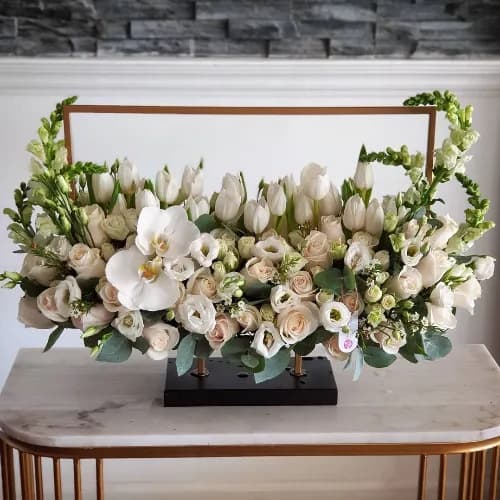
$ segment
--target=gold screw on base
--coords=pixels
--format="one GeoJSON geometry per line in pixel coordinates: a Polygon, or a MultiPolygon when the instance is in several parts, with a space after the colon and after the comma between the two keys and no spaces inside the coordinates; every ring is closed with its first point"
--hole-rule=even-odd
{"type": "Polygon", "coordinates": [[[294,368],[293,373],[292,371],[293,376],[300,377],[305,375],[305,371],[303,369],[303,363],[302,356],[296,354],[294,360],[294,368]]]}
{"type": "Polygon", "coordinates": [[[195,374],[199,377],[205,377],[209,375],[209,372],[206,366],[206,362],[205,359],[199,358],[197,360],[197,368],[195,374]]]}

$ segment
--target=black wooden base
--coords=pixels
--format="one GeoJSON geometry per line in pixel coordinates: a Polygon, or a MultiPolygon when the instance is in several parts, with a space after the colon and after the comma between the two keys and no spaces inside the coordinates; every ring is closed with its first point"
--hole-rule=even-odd
{"type": "Polygon", "coordinates": [[[203,377],[199,377],[193,372],[178,378],[174,359],[169,359],[168,363],[164,401],[164,407],[215,406],[297,405],[336,405],[338,393],[330,362],[323,357],[303,357],[303,366],[306,375],[299,377],[292,375],[292,358],[291,365],[279,377],[259,384],[255,384],[253,375],[221,358],[209,358],[206,363],[210,375],[203,377]]]}

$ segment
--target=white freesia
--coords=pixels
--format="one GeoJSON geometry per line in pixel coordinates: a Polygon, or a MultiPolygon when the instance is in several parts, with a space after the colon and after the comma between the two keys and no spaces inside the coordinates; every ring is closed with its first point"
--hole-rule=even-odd
{"type": "Polygon", "coordinates": [[[159,200],[151,190],[147,189],[139,189],[135,194],[135,209],[139,215],[144,208],[149,207],[158,208],[160,205],[159,200]]]}
{"type": "Polygon", "coordinates": [[[310,163],[302,169],[300,184],[304,194],[313,200],[321,200],[326,196],[330,188],[330,181],[328,176],[326,167],[323,167],[315,163],[310,163]]]}
{"type": "Polygon", "coordinates": [[[382,206],[379,201],[374,197],[370,202],[366,210],[365,231],[379,238],[382,233],[384,224],[384,212],[382,206]]]}
{"type": "Polygon", "coordinates": [[[340,329],[348,324],[351,318],[351,313],[345,304],[331,300],[321,305],[319,315],[322,326],[327,330],[333,332],[338,332],[340,329]]]}
{"type": "Polygon", "coordinates": [[[76,272],[79,278],[85,279],[98,278],[104,277],[106,263],[101,257],[99,248],[91,248],[82,243],[76,243],[72,248],[69,254],[69,264],[76,272]]]}
{"type": "Polygon", "coordinates": [[[190,166],[186,166],[183,173],[181,186],[183,194],[187,198],[191,197],[195,199],[201,196],[203,191],[203,175],[201,165],[196,168],[190,166]]]}
{"type": "Polygon", "coordinates": [[[483,257],[478,257],[473,260],[473,264],[474,274],[477,280],[485,280],[489,279],[494,275],[495,263],[495,259],[490,256],[485,256],[483,257]]]}
{"type": "Polygon", "coordinates": [[[423,256],[423,255],[420,249],[420,242],[417,240],[407,240],[404,245],[401,251],[401,259],[405,265],[411,266],[415,266],[419,263],[423,256]]]}
{"type": "Polygon", "coordinates": [[[205,295],[195,295],[187,294],[183,302],[177,307],[177,314],[178,320],[186,330],[203,335],[206,335],[214,329],[216,324],[216,311],[211,301],[205,295]]]}
{"type": "Polygon", "coordinates": [[[373,170],[371,164],[366,162],[358,161],[357,165],[353,179],[354,185],[359,189],[372,189],[374,181],[373,178],[373,170]]]}
{"type": "Polygon", "coordinates": [[[296,293],[292,291],[288,285],[278,285],[273,287],[270,294],[270,303],[273,309],[277,314],[291,307],[300,303],[301,299],[296,293]]]}
{"type": "Polygon", "coordinates": [[[41,257],[30,253],[26,253],[20,272],[23,277],[26,277],[31,280],[34,280],[38,283],[45,286],[49,286],[52,281],[57,277],[58,271],[56,267],[48,266],[46,261],[41,257]]]}
{"type": "Polygon", "coordinates": [[[431,250],[426,256],[422,258],[416,268],[421,273],[423,286],[427,288],[435,284],[441,279],[445,272],[449,270],[453,265],[454,261],[449,257],[447,253],[441,250],[431,250]]]}
{"type": "Polygon", "coordinates": [[[201,267],[210,267],[219,254],[220,245],[218,240],[208,233],[202,233],[199,238],[198,238],[191,243],[190,250],[191,255],[198,263],[201,267]]]}
{"type": "Polygon", "coordinates": [[[91,327],[98,331],[109,325],[115,315],[114,313],[106,309],[103,304],[98,304],[91,307],[88,311],[73,318],[72,321],[74,326],[84,332],[91,327]]]}
{"type": "Polygon", "coordinates": [[[119,163],[117,175],[120,183],[120,187],[122,192],[129,195],[135,193],[139,183],[139,173],[136,165],[126,158],[119,163]]]}
{"type": "Polygon", "coordinates": [[[453,303],[454,307],[459,307],[465,309],[472,315],[474,312],[475,300],[481,297],[481,287],[477,279],[473,276],[464,282],[460,284],[453,289],[454,297],[453,303]]]}
{"type": "Polygon", "coordinates": [[[151,359],[160,361],[167,358],[169,350],[174,349],[179,342],[180,336],[178,329],[175,327],[166,323],[158,322],[143,328],[143,337],[149,342],[150,348],[146,351],[146,355],[151,359]]]}
{"type": "Polygon", "coordinates": [[[313,200],[305,194],[302,190],[298,190],[294,195],[294,217],[297,224],[301,225],[313,219],[313,200]]]}
{"type": "Polygon", "coordinates": [[[438,216],[437,219],[442,225],[442,226],[432,233],[428,239],[429,244],[432,249],[444,249],[452,236],[459,230],[458,222],[454,221],[448,214],[443,216],[438,216]]]}
{"type": "Polygon", "coordinates": [[[152,207],[147,207],[142,210],[139,217],[135,242],[138,249],[145,255],[151,255],[155,254],[168,260],[175,260],[180,257],[186,256],[189,253],[192,242],[200,237],[200,233],[196,225],[188,220],[186,210],[180,206],[173,206],[164,210],[152,207]]]}
{"type": "Polygon", "coordinates": [[[121,241],[125,240],[129,233],[129,229],[123,216],[110,214],[106,217],[102,223],[102,227],[105,233],[112,239],[121,241]]]}
{"type": "Polygon", "coordinates": [[[210,213],[210,206],[208,200],[204,197],[200,197],[195,200],[194,198],[189,198],[185,201],[186,209],[190,215],[190,220],[195,221],[202,215],[210,213]]]}
{"type": "Polygon", "coordinates": [[[453,313],[451,308],[442,306],[436,305],[430,302],[426,302],[427,314],[427,319],[430,325],[437,328],[445,330],[452,329],[456,328],[457,322],[456,318],[453,313]]]}
{"type": "Polygon", "coordinates": [[[277,216],[282,216],[285,212],[287,204],[287,199],[284,188],[279,183],[275,182],[271,182],[267,189],[267,194],[266,198],[271,214],[277,216]]]}
{"type": "Polygon", "coordinates": [[[114,186],[115,182],[113,178],[109,173],[105,172],[105,173],[92,174],[91,182],[94,195],[95,199],[98,203],[104,204],[109,202],[112,196],[114,190],[114,186]]]}
{"type": "Polygon", "coordinates": [[[314,332],[319,327],[319,310],[317,306],[310,302],[306,301],[297,304],[279,313],[277,320],[277,326],[281,337],[284,343],[288,345],[294,344],[304,339],[314,332]]]}
{"type": "Polygon", "coordinates": [[[161,257],[155,257],[151,259],[143,254],[134,244],[128,249],[119,251],[111,257],[106,266],[106,278],[118,291],[118,298],[121,304],[131,310],[141,309],[151,311],[166,309],[172,307],[179,298],[179,289],[176,281],[166,275],[163,269],[163,263],[161,257]]]}
{"type": "Polygon", "coordinates": [[[351,232],[355,232],[363,229],[365,225],[366,214],[366,210],[364,202],[358,194],[356,194],[348,199],[344,207],[343,222],[345,227],[351,231],[351,232]]]}
{"type": "Polygon", "coordinates": [[[362,271],[370,262],[372,260],[373,254],[372,250],[367,246],[359,242],[354,242],[350,244],[344,257],[344,264],[351,269],[355,273],[362,271]]]}
{"type": "Polygon", "coordinates": [[[169,260],[165,262],[164,268],[167,276],[179,282],[184,281],[190,278],[195,272],[194,263],[192,259],[187,257],[180,257],[173,261],[169,260]]]}
{"type": "Polygon", "coordinates": [[[242,200],[241,196],[236,191],[223,188],[219,193],[216,200],[215,205],[215,214],[217,218],[224,222],[228,222],[236,218],[239,212],[242,200]]]}
{"type": "Polygon", "coordinates": [[[43,291],[37,298],[37,304],[38,308],[45,317],[55,322],[63,322],[69,319],[73,314],[71,303],[81,299],[81,291],[76,280],[73,276],[67,276],[64,280],[57,282],[57,284],[43,291]]]}
{"type": "Polygon", "coordinates": [[[164,169],[158,172],[156,176],[155,188],[156,194],[159,200],[164,203],[169,204],[173,204],[177,199],[179,195],[180,189],[180,185],[175,177],[171,173],[164,169]]]}
{"type": "Polygon", "coordinates": [[[111,283],[110,284],[104,276],[99,281],[99,282],[96,288],[97,293],[101,298],[104,306],[108,311],[113,312],[117,312],[123,308],[118,298],[118,291],[111,283]]]}
{"type": "Polygon", "coordinates": [[[265,198],[261,197],[259,201],[251,200],[246,203],[244,210],[244,224],[247,230],[255,234],[261,234],[265,230],[269,223],[270,217],[270,211],[265,198]]]}
{"type": "Polygon", "coordinates": [[[434,288],[430,295],[430,302],[437,306],[449,308],[453,307],[454,297],[453,290],[443,282],[439,282],[434,288]]]}
{"type": "Polygon", "coordinates": [[[206,334],[206,338],[211,348],[215,350],[220,348],[229,340],[241,330],[237,321],[225,313],[223,312],[218,312],[215,317],[215,328],[206,334]]]}
{"type": "Polygon", "coordinates": [[[41,329],[47,329],[51,328],[55,325],[52,321],[42,314],[37,305],[37,299],[26,295],[20,299],[18,310],[18,321],[25,325],[27,327],[41,329]]]}
{"type": "Polygon", "coordinates": [[[255,333],[251,346],[258,354],[267,359],[273,357],[285,344],[281,338],[278,330],[272,322],[267,321],[263,322],[255,333]]]}
{"type": "Polygon", "coordinates": [[[404,266],[400,272],[397,275],[390,278],[386,285],[389,292],[393,293],[398,299],[407,299],[411,297],[414,297],[419,294],[423,287],[423,281],[422,276],[418,269],[410,266],[404,266]]]}
{"type": "Polygon", "coordinates": [[[283,258],[287,250],[287,246],[285,241],[281,237],[271,236],[267,238],[258,242],[254,246],[254,255],[262,259],[268,259],[274,262],[280,262],[283,258]]]}
{"type": "Polygon", "coordinates": [[[90,234],[93,246],[97,247],[101,247],[103,243],[109,241],[109,237],[102,228],[102,224],[105,218],[105,214],[102,208],[98,204],[94,204],[83,207],[85,212],[88,219],[87,230],[90,234]]]}
{"type": "Polygon", "coordinates": [[[325,233],[329,241],[333,243],[345,243],[345,237],[342,226],[342,221],[340,217],[333,215],[328,215],[326,216],[322,216],[320,222],[320,230],[325,233]]]}
{"type": "Polygon", "coordinates": [[[135,342],[142,334],[144,328],[144,324],[142,314],[138,311],[123,310],[119,312],[117,317],[113,320],[112,324],[118,331],[132,342],[135,342]]]}
{"type": "Polygon", "coordinates": [[[319,205],[319,209],[320,215],[325,216],[337,216],[341,213],[342,207],[342,200],[339,192],[337,187],[332,183],[330,183],[330,188],[326,195],[320,200],[319,205]]]}

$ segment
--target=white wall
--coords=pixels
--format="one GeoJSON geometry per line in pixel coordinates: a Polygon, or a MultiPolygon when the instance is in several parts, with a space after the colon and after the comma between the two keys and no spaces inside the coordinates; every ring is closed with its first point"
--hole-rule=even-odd
{"type": "MultiPolygon", "coordinates": [[[[468,172],[481,183],[484,194],[492,199],[491,218],[499,220],[500,208],[497,195],[500,183],[500,61],[423,62],[417,61],[366,61],[276,62],[200,61],[80,60],[0,59],[0,135],[1,167],[0,199],[3,206],[9,206],[13,188],[27,176],[27,155],[24,151],[25,145],[35,134],[39,118],[51,110],[55,102],[68,95],[78,94],[82,103],[222,105],[398,105],[408,96],[420,91],[449,88],[475,107],[475,126],[483,134],[468,172]]],[[[500,339],[497,334],[495,309],[500,283],[496,278],[486,283],[474,317],[461,313],[458,328],[451,335],[456,342],[483,343],[500,359],[500,339]]],[[[19,348],[23,346],[43,346],[46,334],[23,329],[15,320],[19,293],[2,290],[0,294],[0,312],[3,327],[0,333],[0,388],[19,348]]],[[[322,460],[310,461],[305,471],[295,459],[278,461],[257,459],[253,461],[265,469],[276,467],[283,471],[290,470],[297,479],[304,478],[314,482],[318,499],[329,492],[333,462],[322,460]],[[313,464],[317,474],[309,475],[313,464]]],[[[194,461],[184,461],[172,469],[172,477],[165,477],[164,482],[195,473],[208,480],[219,467],[215,461],[204,461],[203,468],[194,461]]],[[[17,269],[20,258],[11,253],[12,245],[6,236],[7,217],[2,217],[0,225],[1,269],[17,269]]],[[[398,491],[407,491],[413,484],[406,465],[396,469],[394,462],[379,460],[379,466],[391,471],[398,491]]],[[[229,470],[248,486],[254,484],[258,469],[247,467],[243,461],[231,461],[229,470]]],[[[454,185],[445,189],[449,212],[458,217],[463,208],[464,198],[454,185]]],[[[498,231],[490,233],[478,247],[478,251],[496,255],[500,237],[498,231]]],[[[369,490],[381,488],[384,484],[375,476],[362,485],[369,490]]],[[[68,333],[60,345],[79,346],[79,337],[68,333]]],[[[355,474],[342,463],[341,471],[347,470],[345,488],[349,489],[355,474]]],[[[384,172],[376,179],[385,186],[389,181],[384,172]]],[[[262,488],[271,490],[282,481],[277,480],[262,488]]],[[[387,126],[388,144],[395,129],[387,126]]],[[[439,128],[440,137],[447,129],[442,122],[439,128]]],[[[135,487],[142,491],[145,483],[137,483],[135,487]]],[[[263,498],[263,492],[247,498],[263,498]]],[[[213,177],[220,178],[223,172],[216,172],[213,177]]],[[[374,498],[372,493],[358,498],[374,498]]],[[[289,490],[298,491],[294,482],[289,490]]],[[[331,144],[343,141],[334,137],[331,144]]],[[[117,489],[121,482],[115,476],[117,489]]],[[[406,498],[402,492],[397,498],[406,498]]]]}

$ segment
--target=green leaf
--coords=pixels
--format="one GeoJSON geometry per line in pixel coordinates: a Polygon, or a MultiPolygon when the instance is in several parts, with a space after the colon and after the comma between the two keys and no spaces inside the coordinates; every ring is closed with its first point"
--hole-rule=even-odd
{"type": "Polygon", "coordinates": [[[262,283],[258,281],[257,282],[253,282],[245,286],[244,291],[245,296],[251,300],[267,299],[269,297],[272,287],[272,285],[268,283],[262,283]]]}
{"type": "Polygon", "coordinates": [[[22,280],[20,284],[21,289],[30,297],[36,297],[48,287],[41,285],[35,281],[25,277],[22,280]]]}
{"type": "Polygon", "coordinates": [[[132,343],[123,335],[113,328],[107,340],[103,344],[98,355],[97,354],[96,360],[106,362],[117,363],[126,361],[130,357],[132,350],[132,343]]]}
{"type": "Polygon", "coordinates": [[[245,367],[247,367],[250,371],[255,372],[262,371],[265,366],[265,359],[260,356],[252,350],[249,351],[241,356],[241,361],[245,367]]]}
{"type": "Polygon", "coordinates": [[[318,328],[317,330],[303,340],[295,344],[293,347],[294,352],[302,356],[305,356],[311,353],[314,349],[316,345],[330,339],[333,334],[325,329],[323,328],[318,328]]]}
{"type": "Polygon", "coordinates": [[[120,184],[118,180],[116,180],[115,183],[111,198],[108,205],[108,213],[112,213],[111,212],[116,203],[121,190],[120,184]]]}
{"type": "Polygon", "coordinates": [[[213,350],[210,346],[205,336],[199,336],[199,337],[196,341],[196,343],[194,355],[198,358],[204,359],[208,359],[211,354],[212,354],[213,350]]]}
{"type": "Polygon", "coordinates": [[[53,330],[49,336],[46,344],[43,350],[44,353],[50,350],[55,344],[60,337],[64,330],[63,326],[59,325],[53,330]]]}
{"type": "Polygon", "coordinates": [[[223,357],[228,357],[236,354],[239,358],[243,354],[247,352],[251,341],[251,337],[234,337],[225,343],[221,349],[221,353],[223,357]]]}
{"type": "Polygon", "coordinates": [[[181,340],[177,348],[176,366],[178,375],[181,376],[188,372],[191,368],[193,362],[196,345],[196,340],[193,334],[188,334],[181,340]]]}
{"type": "Polygon", "coordinates": [[[143,354],[145,354],[148,350],[150,348],[150,344],[149,343],[143,336],[137,338],[135,342],[133,343],[133,347],[138,350],[143,354]]]}
{"type": "Polygon", "coordinates": [[[423,343],[427,360],[433,360],[445,357],[451,351],[452,347],[451,342],[448,337],[441,335],[437,335],[429,336],[425,335],[423,339],[423,343]]]}
{"type": "Polygon", "coordinates": [[[345,266],[343,272],[343,274],[344,286],[347,291],[355,291],[357,288],[356,281],[356,277],[354,273],[349,267],[345,266]]]}
{"type": "Polygon", "coordinates": [[[342,274],[340,270],[336,268],[330,268],[330,269],[317,273],[314,277],[314,282],[318,287],[322,289],[329,290],[336,294],[342,294],[343,282],[342,274]]]}
{"type": "Polygon", "coordinates": [[[195,224],[202,233],[206,232],[207,233],[219,227],[219,225],[213,215],[207,214],[202,214],[195,222],[195,224]]]}
{"type": "Polygon", "coordinates": [[[369,365],[376,368],[381,368],[386,367],[390,365],[397,359],[395,355],[387,353],[380,348],[375,346],[369,346],[364,349],[364,361],[369,365]]]}
{"type": "Polygon", "coordinates": [[[288,367],[290,360],[290,349],[281,349],[276,355],[271,358],[265,360],[265,367],[263,371],[254,374],[256,384],[257,383],[261,383],[267,380],[273,379],[279,375],[288,367]]]}

